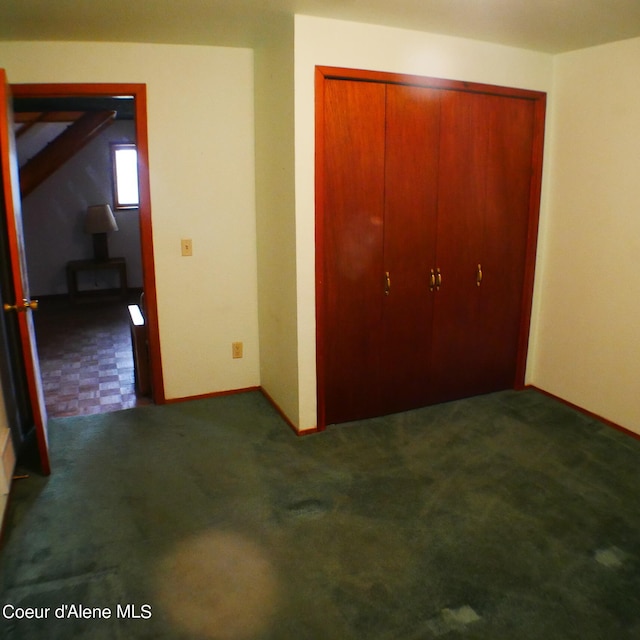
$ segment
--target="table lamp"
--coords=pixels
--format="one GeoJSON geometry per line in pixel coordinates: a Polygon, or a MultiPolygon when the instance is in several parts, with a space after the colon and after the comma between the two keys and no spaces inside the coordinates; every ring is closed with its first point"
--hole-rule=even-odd
{"type": "Polygon", "coordinates": [[[86,214],[84,228],[85,232],[93,235],[94,260],[98,261],[105,261],[109,260],[107,233],[118,230],[118,226],[113,213],[109,204],[102,204],[89,206],[86,214]]]}

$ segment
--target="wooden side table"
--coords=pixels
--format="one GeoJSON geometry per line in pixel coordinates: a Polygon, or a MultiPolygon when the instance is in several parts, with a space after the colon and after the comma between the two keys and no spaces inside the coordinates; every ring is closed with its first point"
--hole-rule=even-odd
{"type": "Polygon", "coordinates": [[[103,261],[97,260],[76,260],[68,262],[66,268],[68,289],[70,300],[74,303],[88,299],[97,299],[95,291],[86,292],[78,290],[78,273],[85,271],[97,271],[112,270],[117,272],[119,277],[119,293],[116,297],[126,300],[128,295],[128,286],[126,261],[124,257],[115,257],[103,261]]]}

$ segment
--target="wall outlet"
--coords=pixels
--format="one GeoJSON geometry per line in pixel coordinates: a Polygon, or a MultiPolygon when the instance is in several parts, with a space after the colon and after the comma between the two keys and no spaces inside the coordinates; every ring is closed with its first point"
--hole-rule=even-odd
{"type": "Polygon", "coordinates": [[[182,239],[181,242],[181,255],[184,256],[192,256],[192,240],[190,239],[182,239]]]}
{"type": "Polygon", "coordinates": [[[236,359],[238,358],[242,358],[243,356],[243,343],[241,342],[233,342],[232,345],[232,358],[236,359]]]}

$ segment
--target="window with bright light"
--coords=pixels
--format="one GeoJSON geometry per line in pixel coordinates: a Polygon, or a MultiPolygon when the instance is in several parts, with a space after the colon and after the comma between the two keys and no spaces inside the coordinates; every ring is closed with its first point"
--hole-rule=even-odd
{"type": "Polygon", "coordinates": [[[114,144],[111,146],[113,163],[114,179],[114,205],[116,209],[138,208],[139,204],[138,182],[137,159],[137,150],[135,144],[114,144]]]}

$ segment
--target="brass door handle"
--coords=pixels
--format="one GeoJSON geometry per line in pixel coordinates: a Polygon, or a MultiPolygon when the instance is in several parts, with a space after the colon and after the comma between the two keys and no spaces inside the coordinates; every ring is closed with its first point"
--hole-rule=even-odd
{"type": "Polygon", "coordinates": [[[442,286],[442,276],[440,268],[436,268],[436,277],[435,281],[436,291],[439,291],[441,286],[442,286]]]}
{"type": "Polygon", "coordinates": [[[430,271],[429,286],[429,290],[433,292],[435,288],[436,284],[436,276],[433,267],[430,271]]]}
{"type": "Polygon", "coordinates": [[[22,305],[13,305],[6,303],[3,305],[4,311],[12,311],[23,312],[28,309],[37,310],[39,304],[38,300],[31,300],[23,299],[22,305]]]}
{"type": "Polygon", "coordinates": [[[386,272],[385,273],[385,285],[384,292],[387,297],[390,293],[391,283],[390,276],[390,272],[388,271],[386,272]]]}
{"type": "Polygon", "coordinates": [[[481,264],[477,264],[476,283],[479,288],[480,287],[483,277],[482,267],[481,264]]]}

